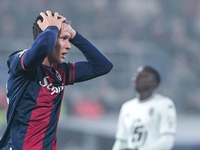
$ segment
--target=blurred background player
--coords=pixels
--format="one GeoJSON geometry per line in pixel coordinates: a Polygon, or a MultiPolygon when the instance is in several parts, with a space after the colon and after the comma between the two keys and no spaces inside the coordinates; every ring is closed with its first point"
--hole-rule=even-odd
{"type": "Polygon", "coordinates": [[[127,102],[122,105],[118,120],[118,125],[116,135],[116,140],[113,147],[113,150],[169,150],[173,148],[175,138],[176,128],[176,109],[174,104],[172,100],[167,97],[163,96],[159,94],[155,93],[155,90],[158,86],[160,82],[160,76],[158,72],[153,68],[149,66],[143,66],[138,68],[136,73],[133,78],[134,82],[134,87],[137,93],[137,97],[127,102]]]}
{"type": "Polygon", "coordinates": [[[34,42],[29,48],[24,50],[15,52],[9,56],[7,63],[9,70],[9,78],[7,84],[8,93],[7,94],[9,106],[7,114],[7,127],[1,140],[0,149],[7,150],[37,150],[41,149],[48,150],[57,150],[57,141],[56,134],[60,111],[65,85],[73,84],[77,82],[85,81],[108,73],[112,68],[112,63],[94,46],[86,39],[72,28],[66,19],[66,18],[60,15],[56,11],[53,15],[50,10],[45,12],[47,13],[41,12],[40,14],[36,19],[33,25],[33,30],[34,42]],[[65,63],[64,60],[68,52],[71,48],[71,44],[77,47],[83,54],[87,60],[74,63],[65,63]]]}

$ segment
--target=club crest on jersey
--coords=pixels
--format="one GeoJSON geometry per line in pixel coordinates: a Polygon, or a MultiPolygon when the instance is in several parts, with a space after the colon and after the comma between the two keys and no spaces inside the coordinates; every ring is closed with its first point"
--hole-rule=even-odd
{"type": "Polygon", "coordinates": [[[153,116],[154,113],[154,109],[152,107],[149,111],[149,115],[152,116],[153,116]]]}
{"type": "Polygon", "coordinates": [[[56,77],[60,80],[58,81],[62,81],[62,80],[61,76],[59,72],[55,70],[56,72],[56,77]]]}
{"type": "Polygon", "coordinates": [[[62,90],[63,92],[64,86],[65,85],[59,86],[57,87],[53,86],[53,84],[48,81],[48,78],[50,77],[47,76],[42,79],[44,80],[39,82],[39,83],[42,87],[46,87],[47,89],[51,91],[51,95],[55,94],[59,94],[62,90]]]}

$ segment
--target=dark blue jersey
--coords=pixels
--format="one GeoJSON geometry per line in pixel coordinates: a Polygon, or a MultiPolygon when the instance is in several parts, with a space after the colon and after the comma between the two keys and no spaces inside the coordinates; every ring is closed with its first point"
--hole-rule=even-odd
{"type": "Polygon", "coordinates": [[[76,35],[70,42],[78,48],[83,54],[86,57],[87,61],[83,61],[72,63],[53,64],[53,66],[49,67],[42,64],[44,59],[51,51],[55,46],[58,30],[53,26],[48,28],[37,37],[33,44],[29,49],[12,53],[7,62],[9,70],[9,78],[7,84],[8,93],[7,94],[9,105],[7,115],[7,122],[8,122],[6,130],[1,140],[0,148],[4,149],[12,147],[12,150],[56,150],[57,145],[56,134],[57,127],[64,90],[66,85],[72,84],[90,79],[107,73],[111,70],[112,66],[111,62],[95,47],[87,40],[78,33],[76,35]],[[49,42],[53,44],[43,44],[49,42]]]}

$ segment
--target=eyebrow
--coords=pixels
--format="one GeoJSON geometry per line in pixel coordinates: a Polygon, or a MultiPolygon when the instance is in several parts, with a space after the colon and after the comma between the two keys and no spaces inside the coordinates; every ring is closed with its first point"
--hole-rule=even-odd
{"type": "Polygon", "coordinates": [[[66,38],[67,39],[71,37],[68,35],[62,35],[64,36],[60,36],[60,38],[66,38]]]}

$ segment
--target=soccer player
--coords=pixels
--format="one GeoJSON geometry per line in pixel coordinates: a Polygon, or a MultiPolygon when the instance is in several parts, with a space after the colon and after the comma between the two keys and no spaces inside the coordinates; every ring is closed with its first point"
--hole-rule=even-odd
{"type": "Polygon", "coordinates": [[[42,11],[33,24],[33,32],[34,40],[32,45],[27,49],[15,52],[9,56],[7,63],[9,70],[9,78],[7,84],[7,94],[9,106],[7,114],[7,127],[1,140],[0,145],[0,149],[7,150],[56,150],[57,144],[56,132],[65,85],[73,84],[77,82],[85,81],[108,73],[113,68],[112,64],[101,52],[79,33],[73,29],[67,20],[56,12],[52,14],[50,10],[45,13],[42,11]],[[83,61],[72,63],[65,63],[64,60],[68,52],[71,48],[71,44],[77,47],[85,57],[87,61],[83,61]]]}
{"type": "Polygon", "coordinates": [[[159,94],[155,93],[155,88],[156,89],[160,82],[160,76],[158,72],[153,68],[149,66],[143,66],[138,68],[136,73],[133,78],[134,80],[134,87],[137,93],[138,93],[137,97],[124,103],[121,108],[118,120],[118,123],[116,135],[116,140],[113,147],[113,150],[169,150],[173,148],[175,138],[176,128],[176,111],[175,106],[172,100],[167,97],[163,96],[159,94]]]}

